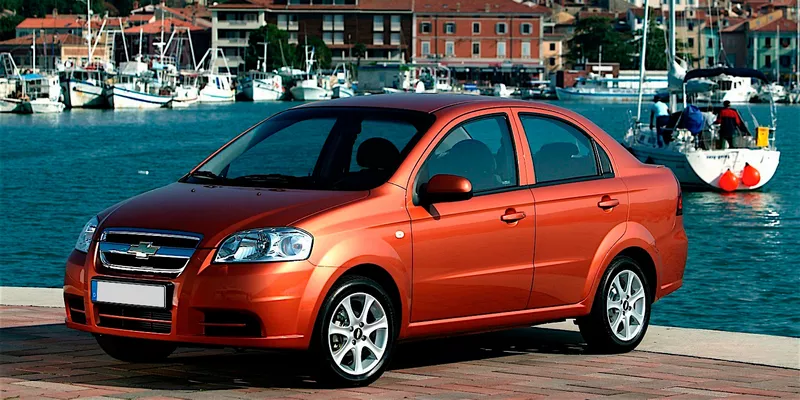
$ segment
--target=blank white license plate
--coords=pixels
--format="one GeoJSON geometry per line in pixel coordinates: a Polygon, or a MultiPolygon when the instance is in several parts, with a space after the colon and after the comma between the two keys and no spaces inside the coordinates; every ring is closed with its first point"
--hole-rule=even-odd
{"type": "Polygon", "coordinates": [[[138,284],[107,281],[92,280],[91,285],[91,297],[93,302],[140,306],[149,307],[166,308],[166,287],[162,285],[138,284]]]}

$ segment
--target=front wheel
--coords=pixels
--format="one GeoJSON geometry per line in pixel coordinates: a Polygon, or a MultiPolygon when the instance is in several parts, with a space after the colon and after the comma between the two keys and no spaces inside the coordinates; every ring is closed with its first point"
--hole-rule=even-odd
{"type": "Polygon", "coordinates": [[[110,356],[118,360],[133,363],[151,363],[160,362],[164,360],[177,349],[177,345],[171,342],[150,340],[104,335],[96,335],[95,337],[97,342],[104,351],[110,356]]]}
{"type": "Polygon", "coordinates": [[[602,353],[618,353],[631,351],[636,348],[643,338],[649,324],[650,312],[653,296],[646,278],[636,260],[626,256],[619,256],[614,259],[604,275],[596,294],[591,313],[585,317],[578,319],[579,328],[590,349],[602,353]]]}
{"type": "Polygon", "coordinates": [[[380,377],[387,365],[394,346],[396,324],[393,304],[383,288],[376,281],[363,277],[349,277],[334,286],[326,299],[317,322],[315,345],[314,351],[319,359],[319,377],[322,382],[336,386],[361,386],[370,384],[380,377]]]}

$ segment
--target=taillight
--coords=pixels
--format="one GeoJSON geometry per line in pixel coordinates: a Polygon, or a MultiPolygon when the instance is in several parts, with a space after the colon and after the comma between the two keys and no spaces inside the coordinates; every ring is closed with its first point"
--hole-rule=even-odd
{"type": "Polygon", "coordinates": [[[682,216],[683,214],[683,202],[682,191],[679,189],[676,214],[678,216],[682,216]]]}

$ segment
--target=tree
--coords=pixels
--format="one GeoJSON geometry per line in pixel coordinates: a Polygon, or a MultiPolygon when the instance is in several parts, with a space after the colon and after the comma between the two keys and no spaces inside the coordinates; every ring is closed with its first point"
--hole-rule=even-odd
{"type": "Polygon", "coordinates": [[[602,45],[602,58],[604,62],[619,63],[621,69],[630,69],[635,67],[633,55],[635,53],[631,36],[615,30],[610,19],[602,17],[588,17],[579,21],[576,26],[575,34],[568,44],[567,60],[575,65],[581,59],[590,62],[597,62],[600,58],[600,49],[602,45]]]}
{"type": "MultiPolygon", "coordinates": [[[[645,64],[646,70],[664,70],[668,69],[668,65],[665,33],[663,27],[657,23],[657,17],[655,13],[651,13],[649,19],[648,25],[647,46],[645,64]]],[[[638,50],[641,50],[641,41],[643,30],[638,30],[635,35],[637,39],[635,45],[638,50]]],[[[636,60],[637,66],[640,61],[636,60]]]]}
{"type": "Polygon", "coordinates": [[[354,57],[355,55],[356,59],[356,67],[357,69],[360,65],[361,59],[366,56],[367,49],[366,45],[362,43],[357,43],[353,46],[352,53],[354,57]]]}
{"type": "Polygon", "coordinates": [[[295,58],[295,47],[288,44],[289,35],[286,31],[280,30],[275,24],[268,24],[250,32],[249,45],[245,57],[245,64],[248,69],[254,69],[257,67],[259,58],[263,57],[263,45],[258,43],[262,43],[266,40],[268,44],[267,61],[266,59],[267,70],[271,70],[278,69],[284,66],[293,65],[295,58]]]}
{"type": "Polygon", "coordinates": [[[16,26],[24,20],[24,17],[17,15],[11,15],[9,16],[0,18],[0,40],[5,40],[10,39],[15,37],[15,32],[16,26]]]}
{"type": "Polygon", "coordinates": [[[327,69],[331,68],[332,56],[332,52],[320,38],[311,36],[306,36],[307,44],[298,44],[295,53],[295,59],[297,63],[305,68],[305,55],[304,46],[307,45],[314,48],[317,67],[321,69],[327,69]]]}

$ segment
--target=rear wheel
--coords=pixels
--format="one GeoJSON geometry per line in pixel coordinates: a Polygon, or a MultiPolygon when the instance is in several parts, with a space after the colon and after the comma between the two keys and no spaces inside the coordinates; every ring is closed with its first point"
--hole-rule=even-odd
{"type": "Polygon", "coordinates": [[[641,268],[635,260],[626,256],[619,256],[612,261],[602,280],[595,297],[591,313],[587,316],[579,319],[578,323],[581,333],[591,350],[604,353],[612,353],[627,352],[636,348],[643,338],[649,325],[650,311],[653,295],[641,268]]]}
{"type": "Polygon", "coordinates": [[[177,345],[171,342],[148,340],[105,335],[95,335],[96,340],[102,349],[110,356],[118,360],[133,363],[145,363],[160,362],[164,360],[176,350],[177,345]]]}
{"type": "Polygon", "coordinates": [[[349,277],[334,286],[324,304],[317,322],[315,345],[314,351],[320,363],[319,378],[325,383],[337,386],[359,386],[371,384],[384,372],[393,349],[396,334],[395,316],[392,302],[384,290],[376,281],[363,277],[349,277]]]}

